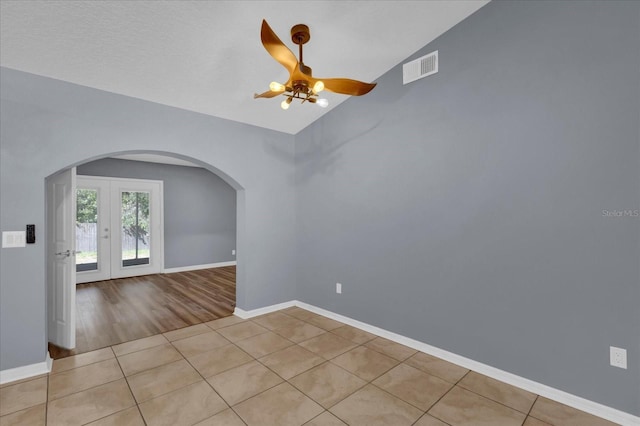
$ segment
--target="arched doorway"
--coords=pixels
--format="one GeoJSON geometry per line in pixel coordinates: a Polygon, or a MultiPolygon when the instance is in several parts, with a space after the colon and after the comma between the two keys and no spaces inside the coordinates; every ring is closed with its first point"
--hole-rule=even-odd
{"type": "MultiPolygon", "coordinates": [[[[223,265],[220,269],[212,267],[200,268],[164,268],[163,274],[149,275],[128,280],[124,278],[116,281],[104,281],[78,286],[78,303],[71,303],[79,310],[75,314],[77,334],[83,338],[76,342],[76,350],[65,351],[49,346],[53,358],[84,352],[205,322],[232,314],[238,290],[243,286],[240,260],[239,267],[223,265]],[[93,309],[105,319],[102,324],[87,315],[86,309],[93,309]],[[224,304],[206,303],[216,298],[223,298],[221,291],[227,296],[224,304]],[[126,301],[127,295],[140,298],[138,300],[126,301]],[[140,319],[141,324],[134,326],[129,321],[140,319]],[[86,339],[89,333],[94,333],[94,339],[86,339]],[[161,289],[170,289],[165,295],[161,289]],[[101,300],[108,303],[97,306],[101,300]],[[114,323],[105,326],[104,321],[114,323]],[[226,285],[232,280],[233,287],[226,285]]],[[[243,189],[238,182],[208,163],[178,154],[154,151],[130,151],[125,154],[150,154],[170,159],[186,160],[192,166],[215,177],[232,189],[235,195],[235,219],[237,224],[234,248],[241,254],[243,245],[241,229],[243,225],[244,215],[243,189]]],[[[90,159],[76,164],[72,168],[109,160],[124,153],[118,152],[90,159]]],[[[48,321],[52,319],[51,314],[56,309],[54,300],[60,300],[61,294],[48,294],[48,321]]],[[[60,292],[55,285],[47,284],[47,292],[60,292]]],[[[57,274],[47,273],[48,280],[57,274]]],[[[48,333],[56,333],[55,329],[49,328],[48,333]]],[[[55,255],[48,249],[47,257],[55,255]]],[[[131,159],[115,161],[131,162],[131,159]]],[[[53,233],[47,232],[48,240],[53,233]]],[[[171,168],[181,167],[172,164],[171,168]]]]}

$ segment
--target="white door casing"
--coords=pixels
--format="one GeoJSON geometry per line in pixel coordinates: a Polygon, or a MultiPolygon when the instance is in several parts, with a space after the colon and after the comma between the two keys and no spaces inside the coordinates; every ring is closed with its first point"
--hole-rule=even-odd
{"type": "Polygon", "coordinates": [[[48,293],[48,340],[54,344],[66,349],[75,349],[76,292],[75,261],[75,220],[76,214],[75,185],[76,169],[72,168],[59,173],[47,179],[47,279],[48,293]]]}

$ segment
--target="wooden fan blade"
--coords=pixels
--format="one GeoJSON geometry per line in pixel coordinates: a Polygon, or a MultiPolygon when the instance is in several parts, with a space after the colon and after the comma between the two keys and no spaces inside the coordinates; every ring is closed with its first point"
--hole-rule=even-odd
{"type": "Polygon", "coordinates": [[[261,94],[254,94],[254,99],[259,98],[271,98],[280,95],[285,92],[280,92],[270,91],[270,90],[261,94]]]}
{"type": "Polygon", "coordinates": [[[368,93],[375,87],[377,83],[367,83],[355,80],[343,78],[328,78],[330,79],[314,78],[315,81],[321,80],[324,84],[324,90],[330,91],[336,93],[356,96],[360,96],[368,93]]]}
{"type": "Polygon", "coordinates": [[[265,48],[271,56],[288,70],[290,74],[293,73],[298,64],[298,60],[291,50],[287,47],[283,43],[273,31],[266,21],[263,19],[261,31],[261,39],[265,48]]]}

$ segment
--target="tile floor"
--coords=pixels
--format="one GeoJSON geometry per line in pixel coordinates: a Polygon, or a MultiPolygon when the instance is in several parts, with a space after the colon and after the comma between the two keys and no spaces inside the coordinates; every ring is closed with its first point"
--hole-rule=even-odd
{"type": "Polygon", "coordinates": [[[321,426],[356,425],[477,426],[614,425],[609,422],[363,331],[299,308],[294,307],[248,320],[233,316],[54,361],[52,372],[48,375],[3,385],[0,389],[0,425],[115,425],[122,426],[147,425],[244,425],[277,426],[296,425],[321,426]]]}

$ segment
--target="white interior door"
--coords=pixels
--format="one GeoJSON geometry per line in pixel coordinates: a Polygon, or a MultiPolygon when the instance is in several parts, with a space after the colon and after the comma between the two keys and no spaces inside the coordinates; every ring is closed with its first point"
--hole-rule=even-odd
{"type": "Polygon", "coordinates": [[[79,251],[76,261],[77,283],[82,283],[149,274],[160,273],[163,268],[163,252],[162,197],[163,185],[162,181],[81,176],[77,180],[77,231],[76,244],[79,251]]]}
{"type": "Polygon", "coordinates": [[[111,226],[110,213],[110,181],[103,179],[97,179],[89,177],[78,176],[76,180],[76,251],[76,283],[85,283],[111,279],[111,265],[110,230],[111,226]]]}
{"type": "Polygon", "coordinates": [[[75,302],[76,298],[75,287],[75,207],[75,167],[47,179],[47,274],[48,296],[48,340],[54,344],[63,348],[70,349],[75,348],[75,302]]]}

